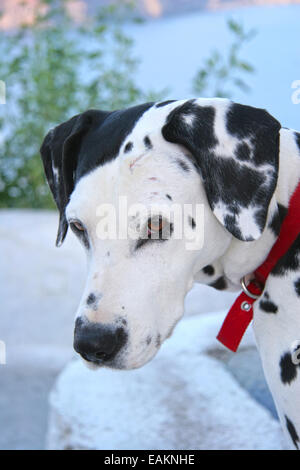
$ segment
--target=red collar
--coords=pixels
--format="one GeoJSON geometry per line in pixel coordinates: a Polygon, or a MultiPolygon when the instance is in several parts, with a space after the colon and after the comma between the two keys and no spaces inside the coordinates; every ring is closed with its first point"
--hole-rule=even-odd
{"type": "Polygon", "coordinates": [[[288,212],[282,224],[279,236],[265,261],[254,271],[254,278],[247,287],[242,281],[244,291],[238,297],[228,313],[219,332],[217,338],[221,343],[234,352],[236,351],[247,328],[253,317],[253,304],[260,296],[264,289],[265,283],[269,274],[278,261],[287,251],[293,243],[300,232],[300,182],[290,200],[288,212]]]}

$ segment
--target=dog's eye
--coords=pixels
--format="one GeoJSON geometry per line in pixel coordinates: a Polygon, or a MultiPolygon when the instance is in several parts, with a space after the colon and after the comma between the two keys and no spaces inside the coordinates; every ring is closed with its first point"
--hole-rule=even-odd
{"type": "Polygon", "coordinates": [[[75,221],[70,221],[69,225],[72,230],[82,242],[86,248],[89,248],[89,241],[86,229],[85,228],[80,221],[74,220],[75,221]]]}
{"type": "Polygon", "coordinates": [[[172,234],[173,230],[173,224],[159,214],[148,219],[145,229],[144,235],[138,240],[135,249],[139,249],[140,248],[147,243],[153,241],[164,241],[169,239],[172,234]]]}
{"type": "Polygon", "coordinates": [[[83,226],[80,222],[76,221],[75,221],[71,223],[71,227],[72,225],[76,230],[83,231],[85,230],[83,226]]]}
{"type": "Polygon", "coordinates": [[[166,225],[167,224],[166,220],[161,217],[163,216],[158,216],[148,219],[147,227],[148,231],[148,235],[159,232],[160,233],[166,225]]]}

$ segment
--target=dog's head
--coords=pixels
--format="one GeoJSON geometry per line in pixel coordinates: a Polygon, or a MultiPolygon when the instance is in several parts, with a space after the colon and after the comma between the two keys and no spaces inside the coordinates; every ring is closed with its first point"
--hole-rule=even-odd
{"type": "Polygon", "coordinates": [[[40,149],[48,182],[59,210],[60,218],[57,240],[58,246],[62,243],[70,226],[84,246],[88,254],[89,268],[86,286],[76,315],[74,347],[88,363],[118,368],[134,368],[142,365],[152,358],[182,316],[185,295],[191,288],[198,272],[220,258],[228,248],[233,238],[242,241],[258,240],[264,230],[269,207],[277,182],[280,124],[264,110],[236,104],[224,99],[200,99],[147,104],[120,111],[106,112],[91,110],[76,116],[52,130],[47,135],[40,149]]]}

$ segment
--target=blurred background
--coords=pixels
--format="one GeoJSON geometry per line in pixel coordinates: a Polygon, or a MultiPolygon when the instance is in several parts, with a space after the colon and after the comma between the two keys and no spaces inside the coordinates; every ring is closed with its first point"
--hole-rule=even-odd
{"type": "MultiPolygon", "coordinates": [[[[265,108],[285,126],[300,129],[300,0],[146,0],[124,1],[96,0],[0,0],[0,281],[0,340],[5,346],[5,354],[0,361],[0,449],[45,449],[49,428],[49,393],[59,373],[72,357],[73,317],[84,282],[85,270],[84,254],[71,234],[60,251],[54,248],[57,214],[43,174],[39,151],[43,138],[51,127],[89,108],[116,109],[147,101],[208,96],[229,97],[238,102],[265,108]]],[[[275,409],[266,387],[254,344],[250,342],[235,358],[224,352],[214,354],[215,360],[221,361],[238,384],[261,406],[269,413],[273,423],[277,419],[275,409]]],[[[235,296],[217,292],[207,287],[197,287],[189,294],[186,304],[186,316],[224,311],[231,303],[235,296]]]]}

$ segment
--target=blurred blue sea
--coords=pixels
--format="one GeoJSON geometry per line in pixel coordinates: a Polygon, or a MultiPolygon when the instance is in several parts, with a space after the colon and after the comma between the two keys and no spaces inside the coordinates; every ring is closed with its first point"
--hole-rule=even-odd
{"type": "Polygon", "coordinates": [[[126,28],[135,41],[135,53],[141,60],[136,79],[139,85],[145,89],[151,88],[158,89],[169,87],[170,93],[166,98],[180,99],[194,97],[191,88],[191,81],[197,70],[214,48],[225,54],[232,39],[226,23],[229,18],[241,21],[247,31],[253,28],[257,31],[256,36],[242,49],[242,57],[255,66],[255,73],[245,76],[247,83],[251,88],[250,92],[236,91],[232,97],[237,102],[265,108],[279,120],[283,126],[300,129],[300,105],[293,104],[291,97],[294,91],[291,87],[294,80],[300,80],[300,5],[284,5],[282,6],[259,6],[212,12],[199,12],[147,21],[142,26],[132,25],[126,28]]]}

